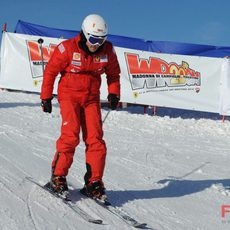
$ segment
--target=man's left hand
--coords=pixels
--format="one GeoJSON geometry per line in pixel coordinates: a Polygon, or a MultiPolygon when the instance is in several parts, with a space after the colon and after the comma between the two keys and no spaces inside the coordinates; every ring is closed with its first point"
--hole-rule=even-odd
{"type": "Polygon", "coordinates": [[[109,108],[112,110],[116,110],[118,106],[118,104],[120,100],[119,96],[115,94],[109,94],[108,96],[109,108]]]}

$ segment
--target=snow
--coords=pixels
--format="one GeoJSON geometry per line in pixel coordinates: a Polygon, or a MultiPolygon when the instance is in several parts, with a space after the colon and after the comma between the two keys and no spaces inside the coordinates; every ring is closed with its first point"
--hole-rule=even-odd
{"type": "MultiPolygon", "coordinates": [[[[230,213],[226,213],[225,219],[221,217],[221,205],[230,205],[230,120],[223,122],[215,116],[198,113],[192,113],[174,114],[170,111],[159,109],[158,116],[142,115],[141,108],[111,111],[104,124],[104,136],[108,150],[104,180],[110,200],[121,209],[140,221],[148,223],[149,228],[163,230],[220,230],[230,229],[230,213]]],[[[0,229],[5,230],[30,229],[41,230],[45,229],[54,230],[101,229],[133,229],[88,199],[81,200],[77,190],[82,187],[85,170],[84,144],[82,141],[76,150],[75,159],[68,176],[68,180],[74,190],[74,201],[83,209],[96,218],[102,218],[105,224],[101,226],[86,222],[63,203],[24,178],[30,176],[41,183],[45,183],[50,177],[50,166],[55,149],[55,142],[59,135],[60,125],[61,120],[57,100],[53,99],[53,114],[46,114],[41,111],[39,95],[19,92],[0,91],[0,212],[0,229]]],[[[108,110],[103,108],[102,113],[104,118],[108,110]]]]}

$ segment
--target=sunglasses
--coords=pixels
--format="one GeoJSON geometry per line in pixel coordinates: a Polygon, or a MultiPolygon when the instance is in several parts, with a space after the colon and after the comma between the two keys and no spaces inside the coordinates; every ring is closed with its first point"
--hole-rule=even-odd
{"type": "Polygon", "coordinates": [[[86,38],[88,42],[92,45],[97,45],[101,46],[105,41],[107,37],[108,36],[102,36],[104,37],[92,35],[91,34],[87,34],[86,38]]]}

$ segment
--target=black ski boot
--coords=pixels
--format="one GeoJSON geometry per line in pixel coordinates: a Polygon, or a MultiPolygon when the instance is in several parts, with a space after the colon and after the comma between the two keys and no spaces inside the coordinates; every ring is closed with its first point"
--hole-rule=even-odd
{"type": "Polygon", "coordinates": [[[69,195],[69,193],[66,177],[64,176],[57,176],[53,175],[51,178],[50,185],[50,189],[55,193],[58,195],[63,197],[67,199],[69,195]]]}
{"type": "Polygon", "coordinates": [[[87,196],[93,199],[97,199],[102,201],[103,202],[107,201],[107,197],[105,193],[105,189],[104,185],[102,181],[98,180],[99,181],[94,181],[89,183],[85,185],[84,186],[80,191],[82,194],[87,196]]]}

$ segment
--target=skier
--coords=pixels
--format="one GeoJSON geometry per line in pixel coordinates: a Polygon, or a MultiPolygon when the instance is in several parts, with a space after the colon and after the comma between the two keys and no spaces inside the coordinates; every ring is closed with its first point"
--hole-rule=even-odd
{"type": "Polygon", "coordinates": [[[79,144],[79,134],[81,129],[86,148],[85,152],[86,160],[86,173],[84,177],[85,184],[82,191],[92,198],[99,198],[106,197],[104,184],[102,179],[105,165],[106,153],[106,145],[103,139],[103,135],[100,106],[100,96],[101,74],[105,73],[107,78],[108,90],[108,98],[109,106],[112,110],[116,109],[119,102],[120,94],[120,69],[116,54],[111,43],[107,40],[108,28],[104,19],[100,15],[92,14],[86,17],[83,22],[80,33],[74,38],[66,40],[58,45],[46,66],[44,73],[40,97],[43,111],[50,113],[52,112],[52,93],[56,76],[60,73],[61,77],[58,86],[58,101],[60,105],[60,111],[62,119],[61,134],[56,143],[56,152],[52,164],[52,172],[50,184],[52,190],[60,195],[68,194],[68,187],[66,178],[69,169],[72,164],[76,146],[79,144]]]}

